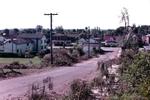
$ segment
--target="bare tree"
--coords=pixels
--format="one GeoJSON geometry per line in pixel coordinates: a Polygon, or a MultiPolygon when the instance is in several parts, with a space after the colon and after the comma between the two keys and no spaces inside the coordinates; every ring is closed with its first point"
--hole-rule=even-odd
{"type": "Polygon", "coordinates": [[[121,22],[124,22],[125,26],[126,30],[129,25],[129,16],[128,9],[124,7],[121,12],[121,22]]]}

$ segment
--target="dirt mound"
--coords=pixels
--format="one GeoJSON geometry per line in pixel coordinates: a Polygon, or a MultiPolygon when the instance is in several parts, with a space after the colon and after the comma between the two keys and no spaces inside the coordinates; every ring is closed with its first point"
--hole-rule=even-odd
{"type": "Polygon", "coordinates": [[[5,65],[4,68],[7,69],[27,69],[29,67],[25,66],[27,65],[21,64],[20,63],[16,61],[9,64],[10,65],[5,65]]]}

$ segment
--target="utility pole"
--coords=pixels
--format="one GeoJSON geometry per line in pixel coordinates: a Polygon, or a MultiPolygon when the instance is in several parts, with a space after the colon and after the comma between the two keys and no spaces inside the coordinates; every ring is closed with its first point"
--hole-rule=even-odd
{"type": "Polygon", "coordinates": [[[51,58],[51,64],[53,64],[53,47],[52,42],[53,44],[52,39],[52,31],[53,33],[52,24],[52,19],[54,15],[59,15],[56,13],[47,13],[43,15],[50,16],[50,44],[51,50],[50,48],[51,58]]]}
{"type": "Polygon", "coordinates": [[[86,29],[88,36],[88,58],[90,58],[90,28],[88,27],[84,28],[86,29]]]}

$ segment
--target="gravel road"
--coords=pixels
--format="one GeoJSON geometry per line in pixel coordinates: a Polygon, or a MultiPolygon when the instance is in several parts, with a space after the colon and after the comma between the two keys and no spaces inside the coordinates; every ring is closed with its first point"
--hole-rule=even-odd
{"type": "Polygon", "coordinates": [[[89,59],[91,60],[86,61],[76,64],[71,67],[60,67],[53,70],[48,70],[44,72],[38,74],[34,74],[21,77],[14,78],[6,80],[4,80],[0,81],[0,100],[6,100],[6,98],[13,96],[19,96],[25,94],[25,93],[33,83],[40,82],[47,77],[52,77],[54,85],[54,90],[59,93],[63,93],[68,90],[69,84],[71,82],[75,79],[88,79],[93,76],[95,72],[97,67],[97,61],[102,60],[107,60],[111,59],[116,58],[120,50],[120,48],[104,48],[102,49],[112,51],[114,52],[109,52],[103,55],[101,55],[97,58],[89,59]]]}

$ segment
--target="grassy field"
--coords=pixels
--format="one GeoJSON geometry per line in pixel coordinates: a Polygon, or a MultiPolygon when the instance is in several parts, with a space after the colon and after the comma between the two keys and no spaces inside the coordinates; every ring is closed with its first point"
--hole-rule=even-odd
{"type": "Polygon", "coordinates": [[[33,57],[35,58],[0,58],[0,64],[7,64],[11,63],[15,61],[17,61],[22,64],[27,64],[31,63],[31,60],[33,64],[40,64],[41,60],[37,57],[33,57]]]}

